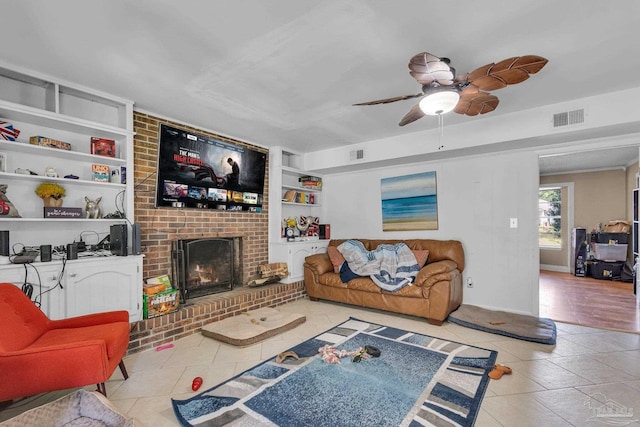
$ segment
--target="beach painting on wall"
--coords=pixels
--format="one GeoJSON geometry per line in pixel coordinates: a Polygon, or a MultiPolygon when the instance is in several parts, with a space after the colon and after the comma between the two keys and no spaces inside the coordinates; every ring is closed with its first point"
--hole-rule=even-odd
{"type": "Polygon", "coordinates": [[[381,179],[382,217],[383,231],[430,230],[438,230],[436,171],[381,179]]]}

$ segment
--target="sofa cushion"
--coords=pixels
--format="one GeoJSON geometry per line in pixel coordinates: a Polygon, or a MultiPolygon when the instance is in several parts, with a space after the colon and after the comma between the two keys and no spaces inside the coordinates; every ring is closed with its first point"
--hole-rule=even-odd
{"type": "Polygon", "coordinates": [[[427,250],[414,250],[416,249],[412,250],[412,251],[416,259],[419,268],[423,268],[426,263],[429,255],[429,251],[427,250]]]}
{"type": "Polygon", "coordinates": [[[345,263],[344,257],[338,250],[336,246],[330,246],[326,249],[328,254],[332,264],[333,264],[335,273],[340,273],[341,266],[345,263]]]}

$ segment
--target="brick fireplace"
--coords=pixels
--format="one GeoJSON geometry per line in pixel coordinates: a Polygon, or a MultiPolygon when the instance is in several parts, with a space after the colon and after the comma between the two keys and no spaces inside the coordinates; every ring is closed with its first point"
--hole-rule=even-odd
{"type": "MultiPolygon", "coordinates": [[[[227,238],[241,236],[243,241],[242,274],[241,284],[245,284],[258,273],[260,265],[268,262],[268,216],[269,200],[265,197],[262,212],[203,210],[198,209],[154,208],[158,148],[158,133],[160,123],[165,123],[203,135],[240,145],[250,146],[254,149],[261,149],[243,142],[211,133],[206,131],[138,112],[134,112],[134,163],[135,169],[133,177],[135,184],[135,221],[141,224],[141,238],[144,256],[143,278],[147,278],[171,273],[171,242],[175,240],[217,237],[227,238]]],[[[268,194],[268,175],[265,179],[265,194],[268,194]]]]}
{"type": "MultiPolygon", "coordinates": [[[[183,306],[176,312],[156,318],[141,321],[132,326],[129,353],[145,350],[197,332],[203,325],[249,310],[267,306],[271,307],[305,297],[303,282],[288,284],[276,284],[258,288],[249,288],[245,286],[259,271],[259,266],[268,262],[268,218],[269,200],[265,197],[262,212],[204,210],[198,209],[154,208],[158,146],[158,134],[160,123],[165,123],[224,141],[261,150],[261,148],[233,139],[140,112],[134,112],[134,162],[135,170],[133,174],[134,184],[135,221],[141,225],[141,240],[144,257],[143,266],[143,279],[171,273],[172,242],[181,239],[222,238],[241,238],[242,246],[240,285],[231,291],[195,298],[183,306]]],[[[265,179],[265,194],[268,194],[268,173],[265,179]]]]}

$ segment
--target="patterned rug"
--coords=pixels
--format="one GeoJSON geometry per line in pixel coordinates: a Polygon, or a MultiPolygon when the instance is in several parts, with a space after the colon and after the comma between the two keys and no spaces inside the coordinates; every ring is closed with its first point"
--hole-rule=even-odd
{"type": "Polygon", "coordinates": [[[279,426],[361,426],[365,425],[388,426],[453,426],[473,426],[489,380],[488,375],[495,363],[498,352],[350,318],[345,322],[321,334],[290,349],[299,356],[299,361],[289,356],[277,364],[275,357],[260,364],[223,383],[186,400],[172,400],[173,408],[179,422],[184,426],[264,425],[279,426]],[[328,343],[338,350],[354,351],[366,345],[380,349],[380,356],[354,363],[349,356],[341,358],[339,364],[325,363],[317,351],[328,343]]]}

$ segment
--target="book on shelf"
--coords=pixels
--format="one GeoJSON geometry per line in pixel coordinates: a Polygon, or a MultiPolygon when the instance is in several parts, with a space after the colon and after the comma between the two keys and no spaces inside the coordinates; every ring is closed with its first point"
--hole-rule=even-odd
{"type": "Polygon", "coordinates": [[[91,137],[91,154],[104,156],[111,157],[116,157],[116,149],[115,140],[105,138],[91,137]]]}
{"type": "Polygon", "coordinates": [[[109,166],[105,165],[97,164],[92,164],[92,181],[99,182],[110,182],[110,170],[109,166]]]}
{"type": "Polygon", "coordinates": [[[312,193],[303,192],[294,190],[287,190],[285,194],[282,199],[285,202],[304,204],[315,204],[315,195],[312,193]]]}
{"type": "Polygon", "coordinates": [[[283,201],[288,202],[295,202],[297,193],[295,190],[287,190],[283,198],[283,201]]]}
{"type": "Polygon", "coordinates": [[[322,180],[320,177],[308,176],[302,176],[298,178],[299,184],[302,187],[319,189],[322,187],[322,180]]]}
{"type": "Polygon", "coordinates": [[[67,150],[71,150],[71,144],[65,142],[42,136],[31,136],[29,139],[30,144],[52,148],[62,149],[67,150]]]}

